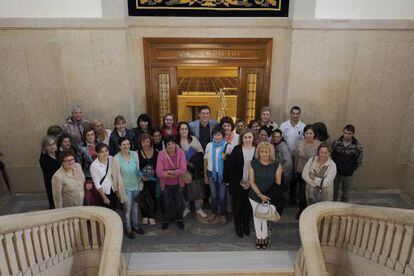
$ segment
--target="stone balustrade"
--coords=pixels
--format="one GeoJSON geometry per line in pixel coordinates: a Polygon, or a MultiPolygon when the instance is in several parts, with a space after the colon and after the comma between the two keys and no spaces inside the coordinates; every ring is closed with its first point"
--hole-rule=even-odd
{"type": "Polygon", "coordinates": [[[18,214],[0,217],[0,275],[123,275],[125,270],[124,262],[121,253],[123,233],[121,219],[116,213],[108,209],[100,207],[73,207],[59,209],[18,214]]]}
{"type": "Polygon", "coordinates": [[[414,218],[414,211],[402,209],[365,206],[344,203],[324,202],[310,206],[302,213],[299,223],[302,246],[297,255],[295,267],[295,275],[309,275],[313,276],[334,275],[414,275],[414,254],[413,250],[414,242],[413,236],[414,218]]]}

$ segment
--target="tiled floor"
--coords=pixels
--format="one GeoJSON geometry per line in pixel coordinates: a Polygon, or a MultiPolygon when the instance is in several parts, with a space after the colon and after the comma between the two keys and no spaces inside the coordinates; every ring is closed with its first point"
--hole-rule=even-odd
{"type": "MultiPolygon", "coordinates": [[[[146,231],[146,235],[138,235],[133,241],[124,237],[123,252],[185,252],[208,251],[244,251],[255,250],[254,245],[254,239],[253,227],[251,236],[239,238],[235,235],[231,214],[226,225],[216,224],[209,224],[200,222],[195,218],[194,214],[190,214],[186,219],[186,226],[184,230],[179,230],[175,224],[171,224],[168,230],[164,231],[160,230],[160,225],[152,226],[142,226],[146,231]]],[[[281,221],[272,225],[272,245],[270,250],[278,251],[282,250],[286,251],[297,250],[300,244],[299,239],[298,222],[293,218],[297,209],[290,207],[285,210],[281,221]]],[[[405,193],[397,191],[382,191],[371,190],[367,191],[355,191],[351,193],[351,203],[410,209],[414,207],[414,203],[405,193]]],[[[41,194],[23,194],[11,196],[0,196],[0,215],[3,215],[47,209],[48,205],[46,196],[41,194]]]]}

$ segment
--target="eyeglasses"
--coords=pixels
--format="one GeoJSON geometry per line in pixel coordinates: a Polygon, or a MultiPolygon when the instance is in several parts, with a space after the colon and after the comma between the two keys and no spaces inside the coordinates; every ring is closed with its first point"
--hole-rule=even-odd
{"type": "Polygon", "coordinates": [[[70,158],[72,159],[63,160],[63,163],[68,163],[75,162],[75,159],[74,158],[70,158]]]}

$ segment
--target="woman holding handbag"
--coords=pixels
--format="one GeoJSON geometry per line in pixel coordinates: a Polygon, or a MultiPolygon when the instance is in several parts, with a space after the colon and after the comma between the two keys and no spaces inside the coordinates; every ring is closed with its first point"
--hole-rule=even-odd
{"type": "Polygon", "coordinates": [[[250,164],[254,156],[255,148],[253,144],[254,140],[254,135],[251,129],[242,129],[240,133],[240,144],[235,147],[230,155],[226,165],[225,181],[229,181],[229,191],[233,199],[233,211],[236,234],[241,238],[245,235],[250,235],[250,222],[252,211],[248,198],[248,194],[250,186],[248,175],[250,164]]]}
{"type": "Polygon", "coordinates": [[[109,155],[109,149],[107,144],[100,143],[96,146],[95,150],[98,157],[92,162],[90,169],[92,180],[97,190],[100,195],[100,205],[111,209],[115,211],[118,205],[118,198],[121,203],[125,203],[125,198],[124,189],[119,182],[114,182],[114,178],[113,172],[116,170],[113,167],[113,157],[109,155]]]}
{"type": "Polygon", "coordinates": [[[306,163],[302,173],[302,177],[306,183],[306,196],[308,205],[319,202],[324,201],[333,201],[333,183],[337,172],[336,165],[330,156],[331,152],[330,147],[327,143],[321,143],[318,148],[318,155],[309,159],[306,163]]]}
{"type": "MultiPolygon", "coordinates": [[[[178,139],[181,149],[185,152],[187,164],[188,165],[190,160],[198,153],[202,154],[202,156],[204,152],[201,144],[195,136],[191,135],[189,126],[187,122],[180,122],[178,125],[178,139]]],[[[193,201],[194,203],[196,214],[204,218],[207,218],[207,214],[205,213],[201,207],[203,199],[198,199],[193,201]]],[[[190,200],[184,197],[185,203],[185,208],[183,212],[183,217],[186,217],[190,212],[190,200]]],[[[198,165],[200,162],[191,163],[195,172],[201,172],[203,171],[203,163],[201,162],[201,165],[198,165]]],[[[199,173],[197,173],[198,177],[199,173]]]]}
{"type": "MultiPolygon", "coordinates": [[[[274,148],[269,142],[260,142],[256,149],[255,156],[255,160],[252,161],[249,170],[249,180],[251,188],[249,192],[249,198],[253,211],[256,212],[257,208],[261,203],[270,202],[277,206],[279,210],[283,210],[284,200],[281,188],[281,182],[282,168],[278,161],[276,160],[274,148]]],[[[259,218],[254,214],[254,224],[256,235],[256,249],[266,249],[269,243],[269,233],[267,220],[259,218]]]]}

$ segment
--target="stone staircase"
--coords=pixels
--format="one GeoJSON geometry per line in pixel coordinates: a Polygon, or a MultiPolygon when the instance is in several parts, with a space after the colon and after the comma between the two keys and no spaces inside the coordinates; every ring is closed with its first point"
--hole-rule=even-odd
{"type": "Polygon", "coordinates": [[[138,253],[130,253],[124,254],[127,264],[127,275],[133,276],[162,275],[261,275],[289,276],[294,275],[294,265],[296,252],[290,251],[269,251],[259,250],[257,251],[246,251],[192,252],[160,252],[138,253]]]}

